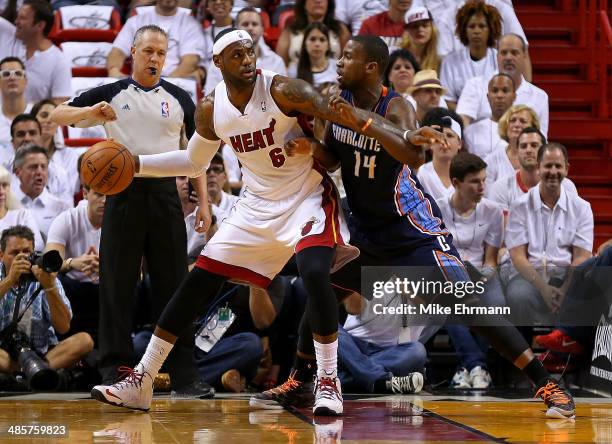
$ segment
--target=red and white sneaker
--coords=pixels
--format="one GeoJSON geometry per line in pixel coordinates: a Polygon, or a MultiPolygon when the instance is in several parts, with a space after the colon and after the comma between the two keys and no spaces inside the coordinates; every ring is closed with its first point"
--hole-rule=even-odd
{"type": "Polygon", "coordinates": [[[554,329],[550,334],[535,336],[535,341],[540,345],[548,350],[560,353],[579,354],[584,353],[584,347],[578,342],[558,329],[554,329]]]}
{"type": "Polygon", "coordinates": [[[317,376],[316,378],[314,392],[315,396],[315,400],[313,408],[313,414],[316,416],[340,416],[343,412],[343,401],[340,382],[339,378],[331,376],[317,376]]]}
{"type": "Polygon", "coordinates": [[[140,368],[133,369],[128,367],[123,366],[118,369],[122,373],[118,382],[111,385],[96,385],[91,391],[91,396],[98,401],[113,405],[137,410],[146,411],[150,409],[153,393],[153,379],[149,373],[140,368]]]}

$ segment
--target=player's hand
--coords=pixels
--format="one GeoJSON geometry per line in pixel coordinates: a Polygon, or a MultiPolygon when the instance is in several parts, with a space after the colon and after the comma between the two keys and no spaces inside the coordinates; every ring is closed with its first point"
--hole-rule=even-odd
{"type": "Polygon", "coordinates": [[[196,216],[194,228],[196,232],[202,234],[207,232],[210,228],[212,221],[211,209],[209,205],[201,205],[196,208],[196,216]]]}
{"type": "Polygon", "coordinates": [[[18,282],[22,275],[28,274],[31,269],[31,263],[27,259],[28,255],[24,253],[18,253],[15,257],[6,278],[13,286],[18,282]]]}
{"type": "Polygon", "coordinates": [[[415,146],[422,146],[429,147],[431,144],[438,143],[446,147],[448,143],[446,137],[443,133],[434,129],[426,126],[413,131],[408,132],[408,142],[415,146]]]}
{"type": "Polygon", "coordinates": [[[105,101],[102,101],[90,107],[89,113],[89,117],[96,120],[104,122],[113,121],[117,120],[117,116],[114,110],[110,104],[105,101]]]}
{"type": "Polygon", "coordinates": [[[358,131],[367,123],[358,116],[356,108],[340,96],[338,95],[332,95],[329,99],[329,105],[330,109],[338,114],[341,119],[341,124],[358,131]]]}
{"type": "Polygon", "coordinates": [[[293,157],[299,155],[312,156],[313,152],[311,139],[304,137],[299,137],[291,140],[284,144],[284,148],[286,153],[289,157],[293,157]]]}

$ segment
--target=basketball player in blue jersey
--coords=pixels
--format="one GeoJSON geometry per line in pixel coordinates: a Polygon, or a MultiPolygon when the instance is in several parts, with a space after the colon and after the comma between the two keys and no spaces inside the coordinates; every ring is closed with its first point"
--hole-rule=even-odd
{"type": "MultiPolygon", "coordinates": [[[[332,106],[352,125],[346,126],[331,122],[326,123],[324,145],[311,138],[308,144],[302,139],[289,142],[286,147],[290,155],[311,155],[329,171],[340,167],[351,213],[349,220],[351,243],[360,249],[361,255],[332,275],[332,282],[346,293],[361,292],[361,266],[420,266],[432,270],[427,280],[470,280],[452,243],[452,238],[442,221],[441,213],[434,201],[422,188],[411,167],[418,167],[423,161],[423,152],[417,147],[422,143],[411,139],[411,129],[415,128],[414,112],[400,95],[382,86],[382,76],[388,62],[388,51],[384,42],[376,36],[356,36],[346,44],[338,64],[340,95],[331,100],[332,106]],[[359,118],[352,110],[352,106],[374,112],[407,130],[404,138],[412,144],[389,143],[379,138],[375,130],[367,131],[368,120],[359,118]],[[359,135],[350,127],[367,129],[359,135]]],[[[479,326],[472,328],[487,338],[496,350],[524,372],[537,386],[536,396],[541,397],[548,407],[547,417],[566,418],[576,415],[572,397],[553,380],[533,353],[517,329],[504,318],[487,315],[487,319],[479,319],[479,326]]],[[[307,383],[311,378],[313,348],[307,323],[302,321],[294,371],[287,383],[251,398],[251,406],[276,409],[280,405],[304,405],[312,402],[307,383]]],[[[440,122],[440,131],[447,127],[460,132],[460,124],[449,118],[440,122]]],[[[408,392],[417,390],[409,379],[405,384],[408,392]]]]}

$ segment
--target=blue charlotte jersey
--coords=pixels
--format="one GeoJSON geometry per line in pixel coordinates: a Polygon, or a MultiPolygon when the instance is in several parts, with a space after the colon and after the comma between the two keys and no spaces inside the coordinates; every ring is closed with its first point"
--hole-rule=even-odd
{"type": "MultiPolygon", "coordinates": [[[[351,213],[349,224],[351,228],[351,243],[372,253],[390,254],[402,251],[406,248],[434,241],[434,237],[449,235],[442,221],[441,213],[434,200],[424,191],[412,169],[392,157],[380,144],[376,139],[362,135],[346,127],[333,123],[325,144],[340,158],[342,177],[351,213]]],[[[395,91],[384,88],[382,95],[372,111],[385,117],[390,100],[400,96],[395,91]]],[[[343,89],[341,96],[353,105],[352,92],[343,89]]]]}

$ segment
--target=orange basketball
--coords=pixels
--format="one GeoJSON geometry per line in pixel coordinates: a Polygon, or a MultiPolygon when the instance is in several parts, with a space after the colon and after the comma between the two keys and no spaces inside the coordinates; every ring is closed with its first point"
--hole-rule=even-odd
{"type": "Polygon", "coordinates": [[[83,156],[81,164],[80,172],[83,182],[96,192],[106,195],[118,194],[129,186],[133,179],[135,171],[135,167],[134,160],[131,153],[122,145],[111,139],[108,139],[97,143],[87,150],[83,156]]]}

